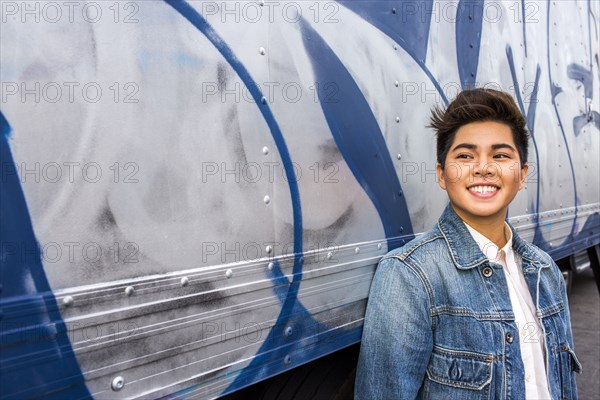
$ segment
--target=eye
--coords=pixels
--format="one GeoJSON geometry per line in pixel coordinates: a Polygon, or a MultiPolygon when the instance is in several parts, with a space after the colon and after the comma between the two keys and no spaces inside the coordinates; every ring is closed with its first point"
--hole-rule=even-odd
{"type": "Polygon", "coordinates": [[[510,155],[504,153],[501,153],[494,155],[494,158],[505,158],[509,159],[511,158],[510,155]]]}
{"type": "Polygon", "coordinates": [[[472,156],[468,154],[463,154],[465,153],[457,155],[457,158],[460,159],[468,159],[472,158],[472,156]]]}

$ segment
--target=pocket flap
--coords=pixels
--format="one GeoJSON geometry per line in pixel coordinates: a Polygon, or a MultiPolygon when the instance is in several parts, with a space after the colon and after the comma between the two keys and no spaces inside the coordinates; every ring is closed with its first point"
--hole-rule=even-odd
{"type": "Polygon", "coordinates": [[[426,372],[430,380],[443,384],[466,389],[476,390],[480,390],[490,383],[492,378],[493,356],[469,352],[456,351],[444,349],[435,346],[426,372]]]}
{"type": "Polygon", "coordinates": [[[577,373],[581,373],[582,371],[582,366],[579,361],[574,351],[567,345],[563,345],[561,346],[560,347],[560,351],[568,352],[569,353],[571,362],[572,370],[577,373]]]}

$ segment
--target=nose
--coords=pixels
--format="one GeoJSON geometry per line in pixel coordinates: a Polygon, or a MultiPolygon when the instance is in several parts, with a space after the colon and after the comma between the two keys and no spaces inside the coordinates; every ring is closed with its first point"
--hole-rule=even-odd
{"type": "Polygon", "coordinates": [[[487,166],[480,167],[480,164],[478,164],[478,165],[475,169],[475,175],[478,176],[491,176],[492,173],[487,166]]]}
{"type": "Polygon", "coordinates": [[[498,167],[492,163],[490,163],[485,160],[481,160],[475,163],[474,168],[474,172],[475,176],[489,178],[494,177],[498,172],[498,167]]]}

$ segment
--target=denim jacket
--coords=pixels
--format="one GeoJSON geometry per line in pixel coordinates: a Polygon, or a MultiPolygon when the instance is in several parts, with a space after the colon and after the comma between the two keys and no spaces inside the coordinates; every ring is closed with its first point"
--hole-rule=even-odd
{"type": "MultiPolygon", "coordinates": [[[[370,292],[364,326],[355,389],[356,400],[415,399],[467,400],[472,399],[525,399],[524,368],[520,353],[519,332],[511,305],[506,278],[501,265],[491,262],[481,251],[462,221],[449,204],[435,228],[402,247],[392,251],[382,258],[377,268],[370,292]]],[[[581,373],[581,366],[575,355],[565,285],[560,271],[550,256],[535,246],[522,240],[510,225],[513,235],[513,249],[522,259],[522,269],[544,331],[546,367],[549,391],[553,399],[577,399],[575,372],[581,373]]]]}

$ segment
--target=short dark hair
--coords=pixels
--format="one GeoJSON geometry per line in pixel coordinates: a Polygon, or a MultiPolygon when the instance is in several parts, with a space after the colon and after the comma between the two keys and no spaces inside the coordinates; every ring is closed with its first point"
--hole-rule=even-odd
{"type": "Polygon", "coordinates": [[[444,169],[446,157],[458,129],[463,126],[473,122],[480,122],[491,121],[508,125],[511,129],[514,141],[521,160],[522,169],[527,162],[528,152],[528,135],[526,127],[526,121],[510,94],[498,90],[479,88],[461,91],[444,111],[439,107],[433,108],[429,127],[434,128],[436,132],[437,150],[437,161],[444,169]]]}

